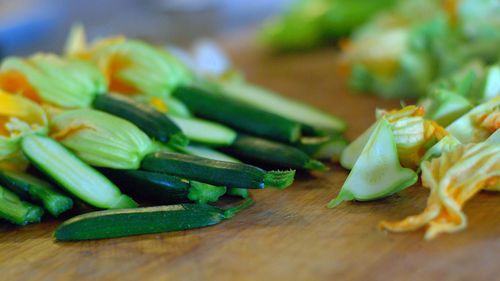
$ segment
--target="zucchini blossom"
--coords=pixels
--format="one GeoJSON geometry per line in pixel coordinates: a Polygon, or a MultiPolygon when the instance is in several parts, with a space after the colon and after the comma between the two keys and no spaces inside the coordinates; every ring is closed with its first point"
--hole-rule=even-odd
{"type": "Polygon", "coordinates": [[[128,121],[100,111],[89,109],[81,109],[68,111],[54,117],[51,122],[51,137],[58,141],[73,151],[82,160],[94,166],[118,169],[138,169],[144,156],[154,150],[152,142],[146,134],[134,125],[128,121]]]}
{"type": "Polygon", "coordinates": [[[96,67],[82,60],[71,58],[63,58],[50,54],[36,54],[26,59],[17,57],[8,57],[2,63],[0,69],[0,88],[13,93],[18,93],[29,98],[34,101],[40,103],[48,103],[67,108],[82,107],[89,106],[97,94],[101,94],[106,92],[106,83],[104,77],[96,67]]]}
{"type": "Polygon", "coordinates": [[[431,192],[427,202],[427,207],[421,214],[409,217],[399,222],[381,222],[379,227],[391,231],[399,232],[415,230],[427,226],[425,239],[431,239],[442,233],[452,233],[464,229],[467,224],[467,218],[461,209],[465,203],[481,190],[487,189],[500,191],[499,187],[500,171],[500,145],[485,143],[476,144],[459,144],[452,151],[443,153],[441,157],[421,163],[423,185],[430,188],[431,192]]]}

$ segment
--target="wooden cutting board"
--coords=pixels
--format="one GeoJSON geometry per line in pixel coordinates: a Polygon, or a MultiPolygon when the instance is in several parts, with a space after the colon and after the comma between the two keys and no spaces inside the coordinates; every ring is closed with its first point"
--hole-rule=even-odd
{"type": "MultiPolygon", "coordinates": [[[[64,243],[55,241],[51,235],[61,220],[46,219],[44,223],[20,228],[4,223],[0,224],[0,280],[256,280],[500,280],[500,195],[492,193],[480,193],[464,207],[470,223],[466,230],[452,235],[443,235],[432,241],[423,241],[423,231],[400,234],[384,233],[375,227],[381,219],[397,220],[419,212],[424,208],[428,192],[418,184],[394,196],[380,201],[364,203],[344,203],[333,209],[326,209],[327,202],[337,194],[348,173],[337,164],[331,164],[328,172],[299,173],[295,183],[286,190],[259,190],[251,192],[256,203],[233,218],[215,226],[194,230],[96,241],[64,243]]],[[[391,108],[400,106],[398,101],[389,102],[350,93],[335,66],[336,50],[320,50],[307,53],[270,56],[251,46],[247,41],[235,40],[226,44],[236,65],[246,72],[248,80],[305,101],[347,119],[351,127],[346,135],[352,140],[373,122],[375,107],[391,108]]]]}

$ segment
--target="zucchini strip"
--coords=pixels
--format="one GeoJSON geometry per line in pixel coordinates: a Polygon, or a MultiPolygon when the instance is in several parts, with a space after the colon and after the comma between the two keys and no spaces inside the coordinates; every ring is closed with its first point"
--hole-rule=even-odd
{"type": "Polygon", "coordinates": [[[309,158],[307,154],[295,147],[288,145],[260,138],[247,135],[239,134],[233,144],[229,146],[219,148],[223,151],[231,155],[238,157],[245,158],[289,168],[297,168],[315,170],[329,170],[323,163],[309,158]]]}
{"type": "Polygon", "coordinates": [[[229,145],[234,142],[237,134],[234,130],[226,126],[213,122],[197,118],[187,118],[171,116],[169,117],[180,127],[182,131],[191,141],[213,145],[229,145]]]}
{"type": "Polygon", "coordinates": [[[105,169],[105,174],[123,190],[135,197],[141,198],[162,204],[183,203],[190,201],[190,200],[200,204],[204,204],[208,202],[216,202],[220,197],[226,193],[226,187],[216,186],[161,173],[151,172],[139,170],[117,170],[105,169]]]}
{"type": "Polygon", "coordinates": [[[284,142],[295,142],[299,139],[301,132],[301,128],[300,124],[275,114],[249,106],[241,102],[232,100],[217,94],[211,92],[197,86],[180,86],[173,93],[173,97],[182,101],[194,114],[207,119],[212,120],[251,134],[284,142]]]}
{"type": "Polygon", "coordinates": [[[29,223],[39,222],[44,212],[42,208],[20,200],[18,196],[0,185],[0,217],[5,219],[13,223],[21,225],[25,225],[29,223]]]}
{"type": "Polygon", "coordinates": [[[15,193],[24,200],[30,200],[43,205],[45,209],[54,216],[57,216],[73,207],[73,200],[69,197],[58,192],[52,185],[33,176],[27,174],[4,171],[0,171],[0,184],[1,184],[15,193]]]}
{"type": "Polygon", "coordinates": [[[295,170],[285,171],[272,171],[268,172],[257,167],[241,163],[230,162],[214,160],[196,156],[170,152],[157,152],[146,156],[142,163],[141,167],[145,170],[173,175],[219,186],[225,186],[234,188],[257,189],[268,187],[282,189],[292,184],[295,173],[295,170]]]}
{"type": "Polygon", "coordinates": [[[119,189],[109,180],[93,168],[78,158],[63,146],[50,138],[44,136],[32,135],[28,135],[23,138],[22,143],[22,150],[26,157],[39,169],[53,179],[66,190],[90,205],[100,208],[112,209],[137,207],[137,203],[133,201],[130,197],[121,193],[119,189]]]}
{"type": "Polygon", "coordinates": [[[236,213],[252,203],[251,198],[244,203],[237,207],[225,210],[217,207],[203,204],[184,204],[120,210],[112,210],[92,212],[74,217],[66,221],[59,226],[53,236],[59,240],[85,240],[111,238],[127,236],[183,230],[198,228],[213,225],[231,217],[236,213]]]}
{"type": "Polygon", "coordinates": [[[189,140],[182,132],[180,128],[171,120],[166,115],[152,107],[122,95],[109,93],[104,95],[98,95],[93,102],[93,108],[109,113],[127,120],[133,123],[153,139],[163,142],[168,142],[179,145],[186,145],[189,140]]]}

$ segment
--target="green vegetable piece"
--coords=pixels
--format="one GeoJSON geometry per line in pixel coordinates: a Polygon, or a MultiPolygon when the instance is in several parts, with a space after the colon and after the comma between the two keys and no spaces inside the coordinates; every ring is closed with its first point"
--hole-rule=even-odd
{"type": "Polygon", "coordinates": [[[21,225],[25,225],[31,223],[39,222],[44,212],[42,208],[20,200],[18,196],[1,186],[0,187],[0,217],[5,219],[13,223],[21,225]]]}
{"type": "Polygon", "coordinates": [[[340,159],[340,165],[346,169],[351,170],[362,152],[363,149],[370,138],[377,125],[376,121],[375,123],[371,125],[368,129],[355,140],[346,147],[341,154],[340,159]]]}
{"type": "Polygon", "coordinates": [[[500,65],[494,65],[490,67],[486,76],[483,95],[483,100],[486,101],[496,97],[500,95],[500,65]]]}
{"type": "Polygon", "coordinates": [[[191,141],[213,145],[229,145],[233,143],[236,137],[236,132],[232,129],[224,125],[209,121],[197,118],[187,118],[171,116],[169,117],[179,126],[182,131],[191,141]]]}
{"type": "Polygon", "coordinates": [[[141,198],[153,202],[162,204],[181,203],[187,202],[190,200],[202,204],[209,202],[214,202],[226,192],[226,188],[203,183],[161,173],[151,172],[139,170],[115,170],[107,169],[102,171],[115,183],[126,192],[137,198],[141,198]]]}
{"type": "Polygon", "coordinates": [[[327,206],[332,209],[343,201],[352,200],[366,201],[378,199],[386,197],[398,192],[414,184],[418,179],[417,174],[410,169],[401,167],[398,159],[398,155],[394,138],[391,128],[384,116],[378,123],[353,168],[342,188],[337,198],[333,199],[327,206]]]}
{"type": "Polygon", "coordinates": [[[58,141],[73,151],[80,159],[93,166],[120,169],[138,169],[143,158],[147,154],[153,151],[154,147],[152,142],[147,135],[133,124],[126,120],[104,112],[90,109],[81,109],[75,110],[67,111],[54,117],[51,122],[51,136],[58,141]]]}
{"type": "Polygon", "coordinates": [[[11,190],[24,200],[30,200],[43,205],[46,210],[50,212],[53,216],[57,216],[73,207],[73,200],[69,197],[62,194],[54,188],[51,184],[28,174],[11,172],[9,171],[0,171],[0,184],[11,190]]]}
{"type": "Polygon", "coordinates": [[[177,88],[173,93],[173,97],[177,98],[187,105],[190,110],[197,116],[218,122],[242,131],[259,136],[285,142],[295,142],[300,138],[301,130],[300,124],[278,115],[248,105],[240,101],[228,98],[212,91],[207,90],[207,87],[196,85],[191,86],[182,86],[177,88]]]}
{"type": "Polygon", "coordinates": [[[203,227],[213,225],[231,217],[237,212],[245,208],[252,203],[251,198],[240,206],[226,210],[213,206],[201,204],[184,204],[120,210],[97,211],[77,216],[70,219],[61,224],[55,231],[54,236],[56,239],[65,241],[99,239],[145,234],[185,230],[203,227]]]}
{"type": "Polygon", "coordinates": [[[473,108],[473,106],[469,100],[459,95],[449,91],[445,90],[440,90],[431,95],[432,103],[426,114],[423,118],[430,119],[436,121],[440,125],[445,127],[473,108]]]}
{"type": "Polygon", "coordinates": [[[229,188],[226,194],[232,196],[240,197],[245,199],[249,197],[250,195],[248,189],[238,188],[229,188]]]}
{"type": "Polygon", "coordinates": [[[295,170],[285,171],[266,171],[257,167],[241,163],[221,161],[190,155],[168,152],[159,152],[147,155],[142,163],[142,169],[155,172],[164,173],[194,180],[219,186],[224,186],[236,188],[260,189],[266,187],[282,189],[292,184],[295,173],[295,170]]]}
{"type": "Polygon", "coordinates": [[[496,108],[500,107],[500,96],[490,100],[477,106],[446,127],[447,131],[461,142],[465,144],[468,143],[474,142],[481,139],[483,135],[490,133],[478,127],[477,121],[476,119],[479,115],[488,113],[496,108]]]}
{"type": "Polygon", "coordinates": [[[23,152],[30,161],[32,163],[70,193],[87,203],[98,208],[115,209],[136,207],[137,203],[133,201],[130,197],[121,193],[119,189],[109,180],[97,171],[82,161],[60,144],[52,139],[44,136],[30,135],[24,137],[22,141],[22,148],[23,152]]]}
{"type": "Polygon", "coordinates": [[[228,82],[216,84],[221,88],[220,94],[232,99],[243,102],[260,109],[276,114],[293,121],[319,129],[334,133],[342,132],[347,129],[347,123],[343,120],[326,112],[320,110],[310,105],[304,103],[278,94],[266,89],[247,83],[237,83],[228,82]]]}
{"type": "Polygon", "coordinates": [[[311,158],[316,159],[335,161],[338,161],[343,151],[347,146],[348,144],[344,137],[340,136],[321,136],[319,137],[301,137],[300,141],[296,145],[296,147],[308,154],[311,158]]]}
{"type": "Polygon", "coordinates": [[[242,134],[240,133],[232,145],[225,147],[221,147],[220,149],[228,154],[243,158],[281,166],[288,168],[296,168],[314,170],[327,170],[328,168],[322,163],[316,160],[311,159],[308,155],[296,147],[256,137],[242,134]]]}
{"type": "Polygon", "coordinates": [[[161,142],[168,142],[179,145],[187,145],[189,140],[182,132],[180,128],[164,114],[152,107],[134,100],[123,95],[109,93],[105,95],[99,95],[95,100],[93,104],[94,108],[122,118],[129,121],[134,124],[143,131],[150,137],[161,142]]]}
{"type": "Polygon", "coordinates": [[[193,145],[191,144],[184,147],[176,146],[175,145],[175,150],[169,152],[174,152],[178,151],[186,154],[217,160],[231,162],[240,163],[242,162],[233,157],[216,150],[210,148],[202,145],[193,145]]]}

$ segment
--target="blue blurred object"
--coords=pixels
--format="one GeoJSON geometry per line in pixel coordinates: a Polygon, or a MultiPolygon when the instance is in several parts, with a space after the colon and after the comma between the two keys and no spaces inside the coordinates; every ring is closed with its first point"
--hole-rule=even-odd
{"type": "Polygon", "coordinates": [[[26,0],[18,0],[14,1],[0,1],[0,59],[4,54],[19,53],[20,50],[27,49],[26,46],[35,44],[41,40],[54,29],[57,24],[58,19],[57,17],[59,9],[54,5],[43,5],[42,1],[26,0]]]}

